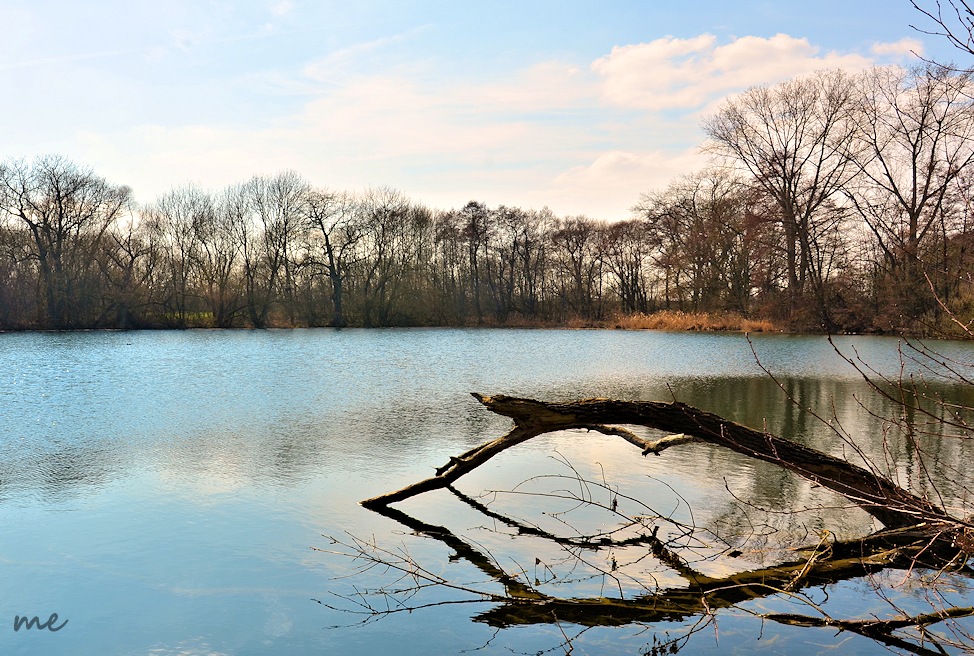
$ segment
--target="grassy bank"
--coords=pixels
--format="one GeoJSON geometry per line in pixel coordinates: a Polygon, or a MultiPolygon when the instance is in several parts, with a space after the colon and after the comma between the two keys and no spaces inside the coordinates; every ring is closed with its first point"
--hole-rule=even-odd
{"type": "Polygon", "coordinates": [[[748,319],[735,313],[684,312],[664,310],[650,314],[639,313],[616,318],[611,324],[612,328],[631,330],[703,331],[779,332],[781,330],[768,320],[748,319]]]}
{"type": "Polygon", "coordinates": [[[625,315],[621,314],[614,314],[606,319],[570,318],[560,321],[513,314],[502,320],[486,317],[479,322],[472,320],[449,324],[456,327],[510,328],[538,328],[580,330],[593,329],[685,331],[766,332],[781,332],[786,329],[766,320],[748,319],[737,313],[723,312],[685,312],[669,310],[664,310],[649,314],[639,313],[625,315]]]}

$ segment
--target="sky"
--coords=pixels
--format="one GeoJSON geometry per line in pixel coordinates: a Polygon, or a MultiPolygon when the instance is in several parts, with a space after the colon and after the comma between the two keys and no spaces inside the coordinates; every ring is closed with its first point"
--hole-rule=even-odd
{"type": "Polygon", "coordinates": [[[964,58],[943,40],[910,27],[933,27],[907,0],[646,0],[556,1],[269,0],[0,0],[0,161],[59,153],[114,183],[131,186],[137,202],[149,203],[170,189],[192,183],[214,191],[254,177],[293,169],[314,186],[335,191],[390,187],[436,209],[460,208],[470,200],[609,220],[626,219],[640,196],[707,165],[701,122],[731,94],[830,67],[856,71],[874,65],[919,63],[918,56],[962,63],[964,58]]]}

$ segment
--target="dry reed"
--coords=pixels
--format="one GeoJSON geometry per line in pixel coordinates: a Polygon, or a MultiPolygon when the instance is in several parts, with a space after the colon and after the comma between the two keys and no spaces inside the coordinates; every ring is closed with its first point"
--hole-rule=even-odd
{"type": "Polygon", "coordinates": [[[734,331],[757,332],[774,332],[778,330],[770,321],[749,319],[735,313],[686,312],[665,310],[649,314],[640,313],[618,316],[612,322],[613,328],[629,330],[699,331],[734,331]]]}

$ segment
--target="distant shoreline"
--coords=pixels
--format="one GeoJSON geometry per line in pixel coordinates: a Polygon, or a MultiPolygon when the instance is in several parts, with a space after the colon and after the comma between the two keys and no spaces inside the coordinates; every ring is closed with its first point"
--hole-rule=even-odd
{"type": "Polygon", "coordinates": [[[271,319],[265,327],[259,328],[243,324],[237,326],[221,327],[210,325],[205,319],[179,326],[146,323],[124,327],[112,326],[89,326],[61,329],[28,326],[0,328],[0,333],[44,332],[57,333],[96,332],[210,330],[292,330],[317,328],[382,330],[386,329],[471,328],[494,329],[584,330],[608,330],[686,332],[755,333],[807,335],[849,334],[890,335],[914,339],[952,339],[969,340],[969,336],[960,332],[936,330],[906,332],[898,331],[869,331],[865,332],[812,330],[777,324],[773,320],[749,318],[734,312],[686,312],[675,310],[662,310],[651,313],[618,314],[602,319],[571,318],[563,321],[552,321],[513,315],[505,321],[484,318],[481,322],[408,323],[368,326],[352,322],[344,326],[321,324],[292,324],[271,319]]]}
{"type": "MultiPolygon", "coordinates": [[[[824,331],[801,330],[779,325],[770,320],[747,318],[737,313],[691,312],[663,310],[646,314],[616,315],[603,319],[574,318],[563,321],[550,321],[513,316],[502,322],[497,320],[419,324],[411,323],[369,326],[353,323],[341,327],[326,325],[290,325],[286,322],[270,321],[264,329],[246,325],[223,327],[208,326],[205,321],[177,327],[162,325],[134,325],[127,327],[86,327],[55,329],[28,326],[0,328],[0,333],[43,332],[62,333],[85,332],[123,332],[131,330],[163,331],[200,330],[284,330],[319,328],[351,329],[432,328],[538,329],[557,330],[622,330],[635,331],[646,330],[676,332],[772,333],[783,334],[829,334],[824,331]]],[[[954,339],[962,336],[945,334],[927,337],[954,339]]],[[[872,332],[878,335],[894,333],[872,332]]]]}

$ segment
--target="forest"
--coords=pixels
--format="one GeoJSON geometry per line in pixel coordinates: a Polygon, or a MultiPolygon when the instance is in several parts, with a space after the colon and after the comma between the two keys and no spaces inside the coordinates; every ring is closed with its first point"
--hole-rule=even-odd
{"type": "Polygon", "coordinates": [[[149,204],[135,204],[131,188],[105,180],[88,167],[55,154],[0,164],[0,329],[164,328],[219,327],[538,325],[614,326],[621,318],[670,311],[765,319],[781,330],[949,335],[953,318],[969,315],[974,307],[974,105],[971,73],[930,63],[916,68],[878,67],[855,74],[831,69],[727,98],[702,125],[712,166],[640,195],[628,219],[616,221],[471,201],[461,208],[435,209],[413,201],[402,191],[381,186],[351,193],[314,185],[292,170],[254,178],[215,192],[192,184],[179,185],[149,204]]]}

